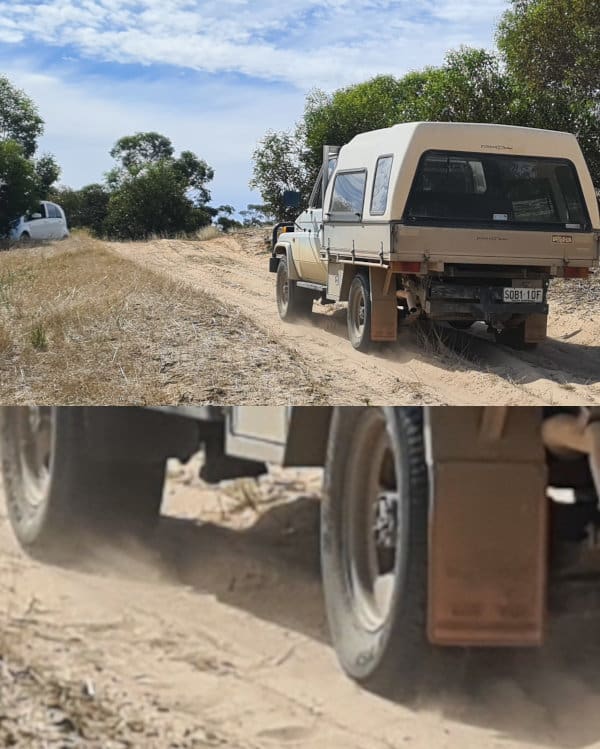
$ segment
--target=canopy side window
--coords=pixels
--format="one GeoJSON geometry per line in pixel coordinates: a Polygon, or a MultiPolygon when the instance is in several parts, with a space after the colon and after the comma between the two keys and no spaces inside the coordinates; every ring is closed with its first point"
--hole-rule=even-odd
{"type": "Polygon", "coordinates": [[[371,199],[370,212],[371,215],[381,215],[385,213],[387,204],[391,171],[393,159],[392,154],[378,157],[376,166],[371,199]]]}
{"type": "Polygon", "coordinates": [[[336,174],[332,195],[329,216],[342,221],[359,221],[362,217],[365,195],[367,172],[366,170],[361,170],[342,172],[336,174]]]}

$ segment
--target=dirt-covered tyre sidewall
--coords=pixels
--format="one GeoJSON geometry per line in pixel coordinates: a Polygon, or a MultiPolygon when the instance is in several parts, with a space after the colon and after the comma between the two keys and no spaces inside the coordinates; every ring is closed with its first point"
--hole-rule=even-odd
{"type": "Polygon", "coordinates": [[[95,459],[85,447],[84,408],[51,408],[50,456],[47,476],[40,493],[32,493],[22,457],[23,428],[19,422],[28,410],[22,406],[2,409],[0,425],[0,450],[2,457],[2,469],[9,519],[20,544],[36,555],[53,555],[59,549],[75,548],[82,532],[109,534],[147,531],[159,517],[166,462],[159,461],[143,464],[138,461],[95,459]]]}
{"type": "Polygon", "coordinates": [[[312,310],[313,300],[313,294],[307,289],[299,288],[294,280],[289,279],[288,261],[284,255],[280,260],[277,270],[276,279],[276,295],[278,311],[281,319],[286,321],[290,321],[298,318],[308,316],[312,310]]]}
{"type": "Polygon", "coordinates": [[[414,695],[419,671],[425,667],[424,658],[429,649],[426,638],[428,496],[421,410],[416,408],[388,409],[380,410],[391,440],[400,498],[398,506],[398,543],[395,564],[396,581],[388,615],[380,627],[373,629],[366,628],[355,610],[352,587],[347,570],[344,548],[343,517],[347,509],[345,500],[350,472],[348,468],[349,462],[358,459],[357,449],[361,450],[366,466],[370,458],[369,444],[361,446],[352,443],[361,419],[369,418],[369,408],[338,408],[333,417],[326,468],[325,489],[321,520],[321,547],[323,579],[327,614],[333,643],[340,662],[347,674],[369,689],[386,696],[409,698],[414,695]]]}
{"type": "Polygon", "coordinates": [[[348,337],[354,349],[363,352],[367,352],[372,345],[371,334],[371,303],[368,277],[362,273],[357,273],[352,282],[349,290],[347,314],[347,321],[348,337]],[[364,324],[360,330],[357,326],[357,306],[361,301],[364,306],[364,324]]]}

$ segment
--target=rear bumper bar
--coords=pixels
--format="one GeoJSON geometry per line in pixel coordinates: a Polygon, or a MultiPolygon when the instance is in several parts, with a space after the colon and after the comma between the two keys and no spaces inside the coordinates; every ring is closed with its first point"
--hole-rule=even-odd
{"type": "Polygon", "coordinates": [[[446,320],[474,319],[489,322],[504,321],[516,315],[527,316],[533,314],[548,315],[548,305],[546,299],[546,288],[544,286],[543,301],[534,303],[522,302],[502,302],[503,287],[491,286],[433,285],[429,291],[427,309],[428,315],[431,319],[446,320]]]}

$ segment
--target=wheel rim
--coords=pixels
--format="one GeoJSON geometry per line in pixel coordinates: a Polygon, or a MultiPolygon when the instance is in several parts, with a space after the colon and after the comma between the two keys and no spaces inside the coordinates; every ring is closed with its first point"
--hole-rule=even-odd
{"type": "Polygon", "coordinates": [[[352,338],[358,341],[363,339],[366,321],[366,300],[363,287],[361,285],[356,287],[349,305],[349,318],[352,338]]]}
{"type": "Polygon", "coordinates": [[[381,628],[389,616],[396,593],[397,584],[399,511],[399,479],[397,475],[391,439],[387,429],[384,413],[374,408],[365,418],[355,434],[353,453],[349,460],[350,474],[347,486],[347,510],[343,522],[344,532],[345,566],[355,612],[363,627],[371,631],[381,628]],[[358,459],[366,448],[369,453],[369,468],[364,471],[364,462],[358,459]]]}
{"type": "Polygon", "coordinates": [[[281,311],[286,312],[289,302],[289,280],[286,267],[284,268],[277,274],[277,297],[279,306],[281,311]]]}
{"type": "Polygon", "coordinates": [[[47,492],[51,474],[52,446],[51,421],[51,407],[29,407],[19,409],[17,429],[17,438],[19,442],[19,450],[20,470],[27,504],[32,508],[37,508],[44,502],[47,492]]]}

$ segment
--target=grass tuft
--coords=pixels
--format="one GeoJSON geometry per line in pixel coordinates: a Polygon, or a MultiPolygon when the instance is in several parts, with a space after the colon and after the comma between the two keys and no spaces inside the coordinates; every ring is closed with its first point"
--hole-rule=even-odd
{"type": "Polygon", "coordinates": [[[198,241],[206,241],[214,239],[223,236],[222,232],[214,226],[210,225],[212,226],[207,226],[200,229],[195,233],[194,238],[198,241]]]}
{"type": "Polygon", "coordinates": [[[48,339],[43,324],[37,323],[32,328],[30,332],[30,342],[33,348],[38,351],[45,351],[48,347],[48,339]]]}
{"type": "Polygon", "coordinates": [[[12,341],[9,330],[4,324],[0,324],[0,355],[5,354],[9,351],[12,341]]]}

